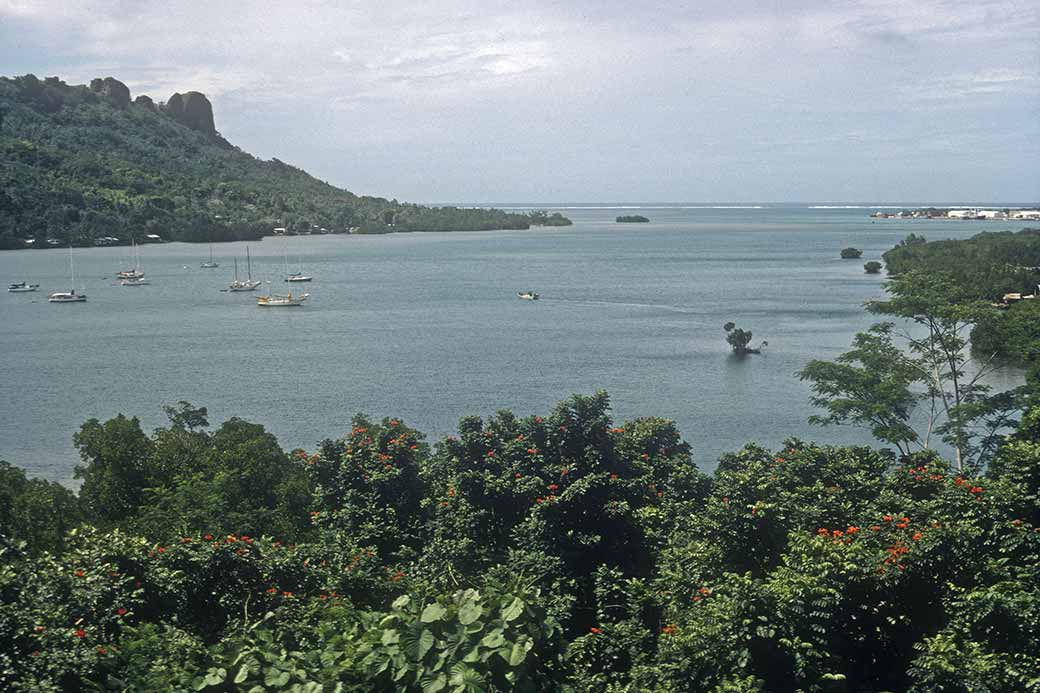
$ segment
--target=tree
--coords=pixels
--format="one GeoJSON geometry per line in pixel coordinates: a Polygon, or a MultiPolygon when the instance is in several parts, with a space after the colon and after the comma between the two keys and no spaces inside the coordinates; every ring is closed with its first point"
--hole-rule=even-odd
{"type": "Polygon", "coordinates": [[[75,477],[84,480],[79,495],[89,518],[102,525],[123,520],[135,514],[143,500],[144,489],[151,485],[147,469],[147,460],[152,450],[152,443],[143,432],[137,418],[127,418],[121,414],[101,424],[97,419],[89,419],[74,436],[74,441],[86,466],[76,466],[75,477]]]}
{"type": "MultiPolygon", "coordinates": [[[[909,454],[913,443],[920,441],[910,422],[911,416],[920,397],[910,387],[923,378],[920,368],[893,343],[893,323],[880,323],[855,336],[852,350],[840,355],[835,362],[813,360],[799,372],[800,379],[811,383],[813,404],[826,410],[826,416],[811,416],[810,422],[822,425],[841,424],[867,425],[876,439],[893,445],[904,455],[909,454]]],[[[927,447],[927,439],[922,446],[927,447]]]]}
{"type": "MultiPolygon", "coordinates": [[[[727,334],[726,340],[736,354],[758,353],[758,349],[753,349],[748,347],[753,335],[751,331],[746,331],[740,328],[737,328],[733,322],[729,322],[724,325],[724,329],[727,334]]],[[[767,342],[762,341],[762,346],[766,346],[767,342]]]]}
{"type": "Polygon", "coordinates": [[[882,266],[881,262],[875,261],[868,261],[864,266],[865,272],[869,274],[877,274],[881,272],[882,266]]]}
{"type": "Polygon", "coordinates": [[[841,258],[846,259],[856,259],[862,256],[862,251],[856,248],[852,247],[847,247],[842,249],[840,253],[841,258]]]}

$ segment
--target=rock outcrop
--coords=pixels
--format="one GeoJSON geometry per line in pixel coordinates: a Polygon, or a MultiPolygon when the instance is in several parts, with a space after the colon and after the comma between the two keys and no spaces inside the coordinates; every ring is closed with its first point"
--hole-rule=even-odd
{"type": "Polygon", "coordinates": [[[192,129],[211,135],[216,134],[211,104],[205,95],[194,91],[189,91],[184,94],[174,93],[166,103],[164,107],[165,112],[179,122],[192,129]]]}
{"type": "Polygon", "coordinates": [[[127,107],[130,102],[130,90],[125,84],[111,77],[104,78],[95,78],[90,83],[90,90],[105,97],[115,105],[121,108],[127,107]]]}
{"type": "Polygon", "coordinates": [[[146,95],[140,95],[134,99],[134,104],[153,112],[157,112],[158,108],[154,101],[146,95]]]}

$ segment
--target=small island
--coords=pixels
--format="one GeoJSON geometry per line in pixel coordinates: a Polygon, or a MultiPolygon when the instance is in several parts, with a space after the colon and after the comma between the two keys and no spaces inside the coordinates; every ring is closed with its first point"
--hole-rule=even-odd
{"type": "Polygon", "coordinates": [[[853,247],[847,247],[841,250],[840,255],[842,259],[857,259],[861,257],[863,251],[853,247]]]}
{"type": "Polygon", "coordinates": [[[739,328],[732,322],[727,322],[723,328],[727,334],[726,339],[727,343],[732,347],[733,353],[738,355],[755,354],[761,353],[761,348],[768,346],[768,342],[763,341],[759,348],[753,348],[749,346],[753,335],[751,331],[739,328]]]}
{"type": "Polygon", "coordinates": [[[651,220],[644,216],[638,215],[624,215],[616,217],[616,223],[647,223],[651,220]]]}
{"type": "Polygon", "coordinates": [[[882,268],[882,263],[875,261],[869,261],[864,264],[864,269],[867,274],[879,274],[882,268]]]}

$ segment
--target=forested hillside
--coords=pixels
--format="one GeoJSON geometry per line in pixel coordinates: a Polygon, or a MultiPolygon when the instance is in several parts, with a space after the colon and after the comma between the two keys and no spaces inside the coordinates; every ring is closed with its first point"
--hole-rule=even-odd
{"type": "Polygon", "coordinates": [[[0,248],[22,248],[29,239],[39,248],[50,239],[86,246],[101,238],[114,237],[127,244],[132,235],[158,234],[165,240],[214,241],[257,238],[283,226],[290,233],[331,232],[365,232],[525,229],[533,224],[564,225],[570,222],[560,215],[506,213],[498,210],[423,207],[380,198],[359,196],[315,179],[303,171],[278,160],[262,161],[232,145],[217,133],[209,100],[200,93],[175,94],[159,105],[144,95],[132,100],[126,86],[111,78],[94,80],[90,85],[68,85],[53,76],[42,80],[30,75],[0,79],[0,248]]]}

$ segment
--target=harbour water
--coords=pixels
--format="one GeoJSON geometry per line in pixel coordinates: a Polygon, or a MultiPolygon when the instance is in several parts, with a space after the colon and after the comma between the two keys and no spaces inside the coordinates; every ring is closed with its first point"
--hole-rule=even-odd
{"type": "MultiPolygon", "coordinates": [[[[130,262],[128,248],[75,249],[77,284],[90,298],[85,304],[48,305],[46,293],[68,289],[68,254],[61,250],[0,252],[0,278],[41,283],[41,292],[0,296],[0,457],[38,476],[69,483],[78,458],[71,437],[85,419],[138,415],[147,431],[164,423],[161,405],[184,400],[208,407],[214,425],[232,416],[263,423],[285,446],[312,449],[320,439],[346,433],[353,413],[400,417],[435,440],[453,431],[459,417],[509,408],[521,415],[547,412],[555,402],[575,392],[609,391],[618,422],[641,415],[674,418],[702,468],[712,469],[719,455],[751,441],[776,447],[789,435],[829,442],[869,443],[865,431],[811,427],[807,387],[795,375],[812,358],[831,358],[847,348],[854,333],[872,323],[862,302],[882,296],[883,277],[864,274],[863,263],[879,256],[911,231],[933,239],[966,237],[984,230],[1017,230],[1023,223],[869,219],[870,208],[815,208],[808,205],[712,206],[587,205],[556,207],[576,222],[572,227],[519,231],[270,238],[250,244],[254,275],[282,292],[285,262],[314,276],[309,303],[298,309],[257,308],[254,293],[225,293],[235,257],[244,275],[245,243],[214,245],[215,269],[200,269],[208,248],[189,244],[145,245],[139,252],[150,286],[120,287],[113,276],[130,262]],[[729,321],[754,332],[753,344],[769,341],[761,356],[738,358],[728,352],[722,325],[729,321]],[[646,224],[616,224],[619,214],[643,214],[652,220],[646,224]],[[840,249],[851,244],[865,251],[859,261],[839,259],[840,249]],[[541,293],[539,302],[516,299],[524,288],[541,293]]],[[[1017,384],[1020,374],[1007,372],[1005,385],[1017,384]]]]}

